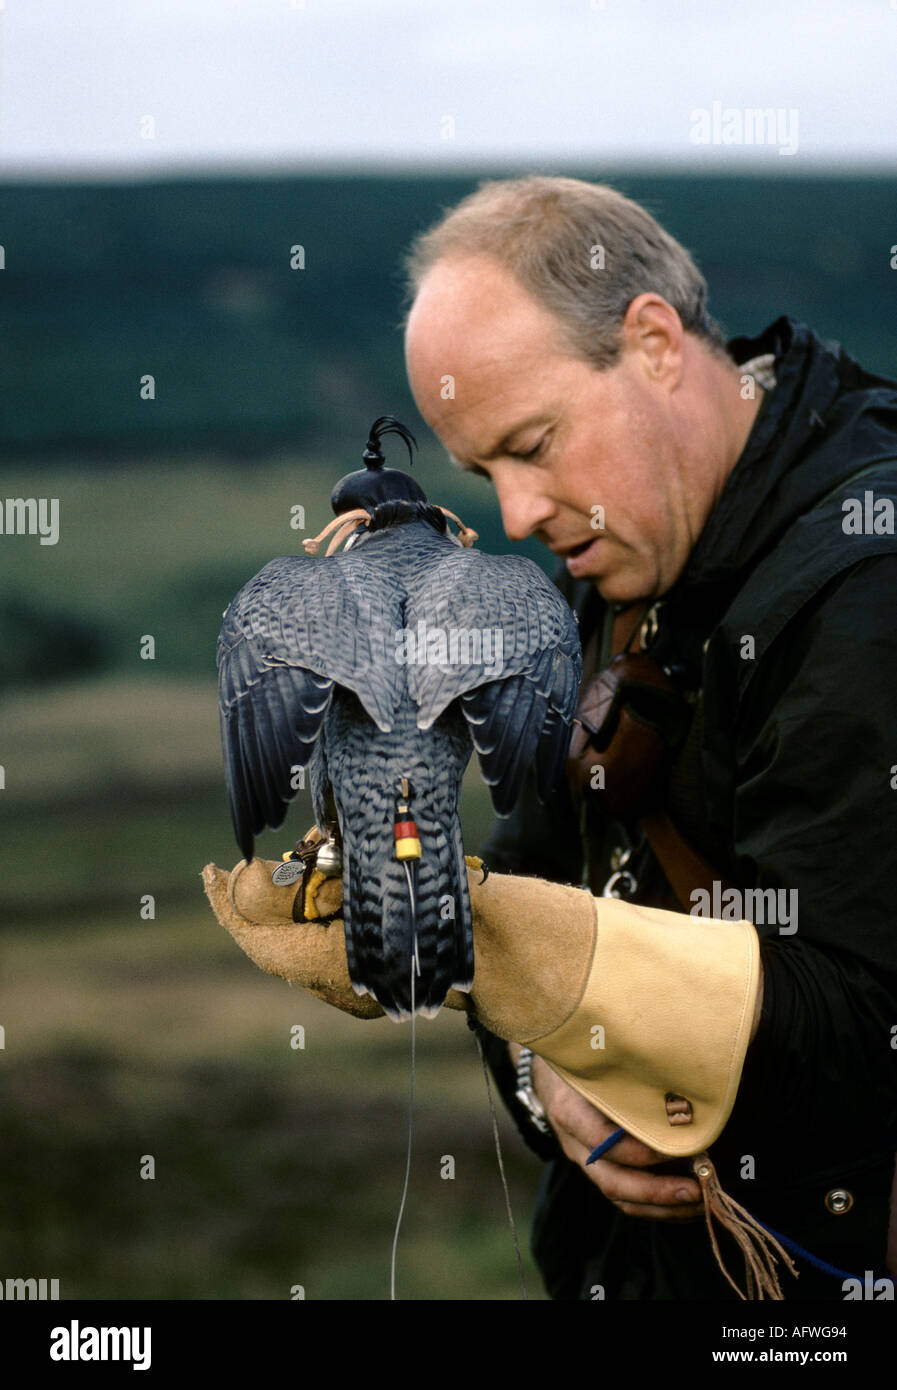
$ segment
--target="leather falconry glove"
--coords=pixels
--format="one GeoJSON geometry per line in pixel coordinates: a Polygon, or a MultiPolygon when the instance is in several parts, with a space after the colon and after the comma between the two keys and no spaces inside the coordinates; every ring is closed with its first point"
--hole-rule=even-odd
{"type": "MultiPolygon", "coordinates": [[[[744,1296],[721,1263],[711,1216],[731,1232],[744,1253],[748,1296],[781,1298],[773,1250],[795,1271],[784,1249],[720,1188],[707,1149],[723,1130],[732,1110],[751,1033],[760,980],[758,936],[751,923],[707,919],[590,895],[588,891],[528,877],[482,873],[471,867],[468,877],[474,927],[475,975],[470,996],[451,990],[445,1006],[475,1012],[481,1024],[501,1038],[527,1045],[564,1080],[632,1136],[671,1158],[691,1157],[702,1190],[711,1242],[727,1280],[744,1296]]],[[[204,886],[215,915],[249,957],[264,970],[302,986],[323,1000],[358,1017],[379,1017],[384,1012],[371,996],[356,994],[350,982],[340,910],[341,879],[331,879],[281,887],[272,882],[274,861],[240,861],[230,873],[210,864],[203,871],[204,886]]]]}

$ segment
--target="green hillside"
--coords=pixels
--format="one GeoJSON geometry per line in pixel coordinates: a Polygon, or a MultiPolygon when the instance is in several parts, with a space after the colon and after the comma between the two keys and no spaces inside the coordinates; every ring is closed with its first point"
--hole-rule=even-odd
{"type": "MultiPolygon", "coordinates": [[[[6,252],[0,279],[0,368],[2,372],[2,456],[13,461],[34,454],[87,455],[110,462],[150,453],[166,457],[204,447],[219,457],[248,459],[278,448],[345,450],[377,413],[415,414],[404,377],[399,320],[403,303],[399,258],[413,235],[478,183],[475,177],[318,177],[182,180],[125,185],[0,185],[0,240],[6,252]],[[140,380],[149,373],[155,379],[155,400],[140,399],[140,380]],[[291,269],[293,246],[304,247],[305,269],[291,269]]],[[[896,184],[893,179],[637,176],[617,170],[554,170],[608,182],[646,205],[696,256],[711,285],[711,309],[731,334],[757,331],[783,312],[807,320],[821,335],[836,337],[871,370],[897,374],[896,274],[890,267],[896,184]]]]}

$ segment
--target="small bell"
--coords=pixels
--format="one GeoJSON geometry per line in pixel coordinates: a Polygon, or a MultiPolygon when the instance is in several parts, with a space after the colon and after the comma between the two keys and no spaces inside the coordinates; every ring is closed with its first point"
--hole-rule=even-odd
{"type": "Polygon", "coordinates": [[[318,852],[315,861],[315,868],[327,877],[334,877],[342,872],[342,856],[340,848],[334,837],[330,837],[318,852]]]}

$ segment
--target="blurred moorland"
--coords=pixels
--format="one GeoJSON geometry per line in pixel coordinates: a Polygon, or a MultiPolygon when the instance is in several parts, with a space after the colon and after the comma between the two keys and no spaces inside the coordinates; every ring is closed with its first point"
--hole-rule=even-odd
{"type": "MultiPolygon", "coordinates": [[[[221,612],[239,587],[272,556],[293,551],[328,520],[331,484],[357,465],[371,419],[394,412],[419,435],[415,472],[428,493],[477,528],[484,548],[509,551],[487,483],[456,474],[418,417],[403,375],[399,257],[413,234],[476,184],[474,179],[319,178],[0,188],[2,414],[0,496],[59,498],[60,541],[44,547],[36,536],[0,535],[0,760],[6,776],[0,800],[0,951],[5,1048],[0,1053],[0,1277],[59,1277],[63,1298],[287,1298],[298,1283],[310,1298],[383,1298],[406,1150],[409,1029],[349,1019],[256,970],[214,922],[200,888],[202,864],[237,861],[223,790],[213,659],[221,612]],[[140,399],[140,377],[154,375],[156,399],[140,399]],[[292,245],[304,246],[305,270],[289,269],[292,245]],[[140,1179],[142,1155],[155,1157],[155,1180],[140,1179]],[[290,1048],[290,1029],[305,1026],[306,1048],[290,1048]],[[143,895],[154,895],[155,918],[140,916],[143,895]],[[153,636],[155,659],[141,660],[141,640],[153,636]]],[[[897,376],[892,180],[627,177],[581,170],[644,202],[695,254],[711,285],[711,310],[731,333],[756,333],[783,312],[808,322],[872,370],[897,376]]],[[[399,1249],[399,1295],[406,1298],[515,1298],[518,1288],[479,1060],[461,1016],[419,1023],[413,1177],[399,1249]],[[439,1177],[445,1154],[455,1158],[455,1179],[439,1177]]],[[[501,1116],[512,1199],[524,1240],[541,1168],[501,1116]]],[[[477,850],[492,819],[475,763],[466,774],[463,821],[468,849],[477,850]]],[[[311,824],[310,800],[301,792],[282,831],[261,836],[258,852],[273,859],[311,824]]],[[[513,549],[544,564],[552,558],[532,543],[513,549]]],[[[542,1294],[528,1257],[530,1296],[542,1294]]]]}

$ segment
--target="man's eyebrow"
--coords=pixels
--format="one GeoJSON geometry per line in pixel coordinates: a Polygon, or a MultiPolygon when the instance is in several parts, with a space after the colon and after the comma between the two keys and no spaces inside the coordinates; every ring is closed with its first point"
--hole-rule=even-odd
{"type": "Polygon", "coordinates": [[[488,478],[489,476],[482,468],[474,464],[468,466],[454,456],[449,451],[448,456],[451,465],[460,471],[467,473],[471,473],[488,478]]]}

